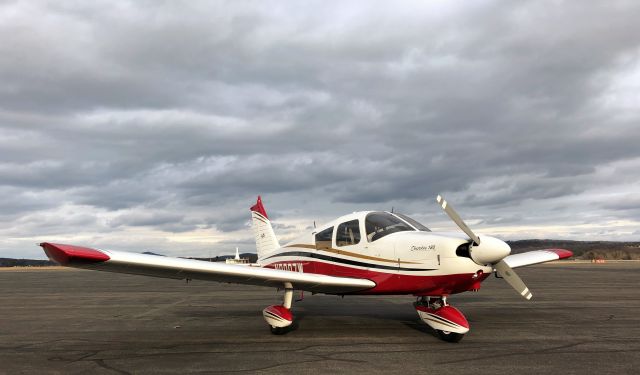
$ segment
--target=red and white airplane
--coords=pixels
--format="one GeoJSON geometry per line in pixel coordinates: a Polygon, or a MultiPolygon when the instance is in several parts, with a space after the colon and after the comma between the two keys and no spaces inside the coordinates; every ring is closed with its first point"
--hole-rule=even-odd
{"type": "Polygon", "coordinates": [[[253,231],[255,235],[258,258],[257,264],[239,265],[89,248],[44,242],[40,244],[50,259],[65,266],[97,270],[178,279],[196,279],[274,287],[285,290],[283,304],[265,307],[263,317],[276,335],[290,330],[294,318],[291,309],[294,290],[337,295],[412,295],[418,297],[414,305],[420,318],[435,330],[444,341],[457,342],[469,331],[469,323],[460,311],[448,304],[447,297],[453,294],[478,290],[485,279],[493,273],[505,280],[524,298],[530,299],[532,294],[513,269],[524,266],[571,257],[571,251],[560,249],[546,249],[511,255],[509,245],[494,237],[475,234],[442,197],[438,195],[437,202],[464,233],[433,232],[419,222],[399,213],[370,211],[348,214],[303,235],[288,244],[280,246],[260,197],[251,209],[253,231]]]}

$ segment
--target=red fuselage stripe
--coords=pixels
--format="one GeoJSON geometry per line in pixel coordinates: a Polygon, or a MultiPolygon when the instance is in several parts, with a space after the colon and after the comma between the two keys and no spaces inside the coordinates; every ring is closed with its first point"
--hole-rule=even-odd
{"type": "Polygon", "coordinates": [[[305,259],[270,263],[264,267],[271,268],[285,268],[284,265],[295,264],[300,264],[300,267],[291,267],[293,271],[301,269],[306,273],[311,273],[342,277],[348,277],[372,280],[377,285],[373,288],[352,294],[408,294],[438,296],[465,292],[477,288],[478,283],[490,276],[487,272],[474,279],[474,273],[429,276],[421,275],[412,275],[390,272],[381,272],[368,269],[362,269],[305,259]]]}

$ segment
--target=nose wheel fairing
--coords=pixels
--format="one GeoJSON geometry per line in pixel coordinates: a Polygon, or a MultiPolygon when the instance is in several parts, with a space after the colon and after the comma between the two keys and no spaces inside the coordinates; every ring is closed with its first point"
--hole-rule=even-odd
{"type": "Polygon", "coordinates": [[[441,339],[452,342],[457,342],[469,331],[470,326],[465,316],[456,308],[448,304],[445,297],[423,297],[414,303],[414,307],[419,315],[420,319],[436,331],[441,339]]]}

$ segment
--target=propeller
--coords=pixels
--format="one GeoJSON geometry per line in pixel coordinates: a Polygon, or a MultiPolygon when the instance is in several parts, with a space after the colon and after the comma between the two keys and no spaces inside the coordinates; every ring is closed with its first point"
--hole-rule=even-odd
{"type": "Polygon", "coordinates": [[[437,201],[445,212],[468,237],[472,241],[469,248],[471,259],[475,262],[481,265],[491,264],[499,277],[502,278],[521,295],[528,300],[532,297],[532,294],[524,283],[517,274],[503,259],[510,254],[510,247],[504,242],[496,238],[487,236],[483,236],[484,240],[481,246],[481,240],[469,227],[462,219],[448,202],[440,195],[437,195],[437,201]]]}
{"type": "Polygon", "coordinates": [[[515,272],[504,260],[500,260],[498,263],[494,264],[494,268],[499,275],[521,295],[528,300],[532,298],[532,294],[529,289],[515,272]]]}
{"type": "Polygon", "coordinates": [[[466,224],[453,208],[441,195],[437,195],[437,201],[445,212],[458,226],[464,233],[468,235],[475,245],[480,245],[480,239],[466,224]]]}

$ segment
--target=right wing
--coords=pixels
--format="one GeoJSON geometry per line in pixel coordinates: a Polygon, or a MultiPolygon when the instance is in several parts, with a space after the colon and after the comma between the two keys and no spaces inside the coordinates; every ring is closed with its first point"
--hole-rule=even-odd
{"type": "Polygon", "coordinates": [[[47,243],[40,243],[45,252],[50,259],[64,266],[112,272],[178,279],[195,279],[283,288],[285,282],[291,283],[294,289],[319,293],[336,294],[344,294],[373,288],[376,284],[372,280],[330,276],[318,274],[297,272],[251,266],[243,266],[221,263],[127,252],[94,249],[70,245],[47,243]]]}
{"type": "Polygon", "coordinates": [[[568,258],[574,255],[571,251],[563,249],[545,249],[543,250],[536,250],[507,256],[503,260],[512,268],[516,268],[536,264],[568,258]]]}

